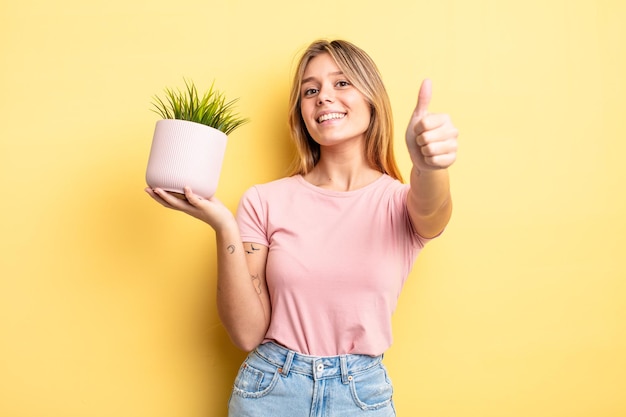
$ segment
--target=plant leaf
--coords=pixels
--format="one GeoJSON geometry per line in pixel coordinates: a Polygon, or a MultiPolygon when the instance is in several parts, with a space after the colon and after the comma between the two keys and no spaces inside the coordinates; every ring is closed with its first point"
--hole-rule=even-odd
{"type": "Polygon", "coordinates": [[[184,79],[185,85],[185,90],[166,88],[164,100],[157,96],[153,97],[153,111],[165,119],[177,119],[197,122],[218,129],[227,135],[250,120],[243,118],[234,112],[234,106],[238,99],[227,101],[223,93],[215,90],[215,80],[200,99],[196,85],[190,80],[184,79]]]}

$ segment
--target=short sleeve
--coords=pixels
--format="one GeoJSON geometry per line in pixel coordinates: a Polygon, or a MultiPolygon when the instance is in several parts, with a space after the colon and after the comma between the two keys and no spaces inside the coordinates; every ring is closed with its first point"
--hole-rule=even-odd
{"type": "Polygon", "coordinates": [[[237,221],[241,236],[242,242],[249,242],[261,244],[265,246],[269,246],[269,241],[267,235],[267,218],[264,207],[259,194],[257,187],[252,187],[245,192],[240,201],[237,211],[237,221]]]}
{"type": "Polygon", "coordinates": [[[415,229],[409,215],[407,201],[410,188],[409,184],[401,184],[401,186],[395,189],[393,196],[393,203],[396,208],[396,211],[400,213],[400,217],[405,229],[410,236],[410,240],[414,246],[421,249],[430,241],[439,236],[428,238],[422,237],[415,229]]]}

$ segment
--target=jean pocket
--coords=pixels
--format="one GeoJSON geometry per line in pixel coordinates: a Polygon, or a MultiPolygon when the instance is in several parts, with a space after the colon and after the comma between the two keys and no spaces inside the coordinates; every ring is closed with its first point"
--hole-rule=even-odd
{"type": "Polygon", "coordinates": [[[241,365],[234,383],[233,393],[246,398],[260,398],[270,393],[276,384],[279,377],[278,368],[268,364],[260,364],[261,366],[251,363],[253,361],[247,360],[241,365]]]}
{"type": "Polygon", "coordinates": [[[393,387],[391,382],[383,365],[379,365],[361,374],[353,375],[350,381],[350,387],[353,399],[357,406],[363,410],[376,410],[390,405],[392,401],[393,387]]]}

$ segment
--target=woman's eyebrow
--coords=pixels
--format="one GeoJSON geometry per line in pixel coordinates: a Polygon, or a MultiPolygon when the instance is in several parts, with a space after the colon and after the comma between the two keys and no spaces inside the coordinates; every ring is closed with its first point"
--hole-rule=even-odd
{"type": "MultiPolygon", "coordinates": [[[[305,78],[302,80],[302,84],[312,81],[313,81],[317,78],[313,76],[310,77],[305,78]]],[[[335,71],[337,72],[332,72],[328,74],[329,76],[342,75],[343,75],[343,71],[335,71]]]]}

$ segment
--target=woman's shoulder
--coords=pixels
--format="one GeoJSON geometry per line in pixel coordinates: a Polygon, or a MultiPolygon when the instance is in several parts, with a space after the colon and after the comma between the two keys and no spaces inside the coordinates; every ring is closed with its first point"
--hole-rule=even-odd
{"type": "Polygon", "coordinates": [[[273,196],[287,196],[297,188],[299,183],[297,176],[290,176],[273,180],[268,182],[256,184],[250,187],[244,192],[243,197],[245,199],[250,199],[253,195],[257,198],[267,199],[273,196]]]}
{"type": "Polygon", "coordinates": [[[392,193],[402,193],[406,191],[410,186],[397,179],[392,177],[387,174],[383,174],[380,179],[380,180],[376,182],[376,188],[379,192],[392,193]]]}
{"type": "Polygon", "coordinates": [[[297,175],[293,176],[283,177],[278,179],[272,180],[268,182],[257,184],[251,187],[264,192],[272,192],[277,191],[284,192],[284,191],[298,186],[299,182],[298,177],[300,176],[297,175]]]}

